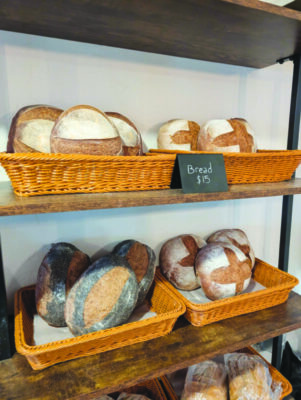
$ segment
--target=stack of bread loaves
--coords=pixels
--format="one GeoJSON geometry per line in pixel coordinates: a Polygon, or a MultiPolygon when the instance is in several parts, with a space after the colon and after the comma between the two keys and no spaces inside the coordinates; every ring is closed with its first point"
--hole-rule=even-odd
{"type": "Polygon", "coordinates": [[[74,335],[80,335],[121,325],[128,320],[135,307],[142,304],[149,290],[154,278],[155,268],[155,254],[149,246],[134,240],[127,240],[118,244],[110,254],[101,257],[91,264],[89,257],[70,243],[55,243],[45,256],[39,268],[35,293],[37,313],[50,325],[56,327],[67,326],[74,335]]]}
{"type": "Polygon", "coordinates": [[[175,150],[217,152],[256,152],[257,148],[253,131],[249,124],[245,119],[239,118],[233,118],[229,119],[221,119],[209,120],[200,127],[196,122],[187,120],[179,119],[171,120],[161,126],[158,133],[157,143],[158,149],[175,150]]]}
{"type": "Polygon", "coordinates": [[[10,128],[7,146],[7,152],[32,152],[55,153],[90,154],[95,155],[142,155],[142,141],[140,133],[134,124],[128,118],[121,114],[112,112],[105,113],[94,107],[86,105],[78,105],[70,108],[64,111],[55,107],[44,105],[35,105],[25,107],[19,110],[13,119],[10,128]]]}
{"type": "Polygon", "coordinates": [[[216,300],[237,295],[247,288],[251,279],[252,269],[255,263],[254,253],[246,234],[241,229],[224,229],[216,232],[209,236],[206,241],[196,235],[181,235],[168,240],[162,246],[159,257],[160,268],[164,276],[177,288],[181,290],[193,290],[201,286],[205,294],[210,300],[216,300]]]}

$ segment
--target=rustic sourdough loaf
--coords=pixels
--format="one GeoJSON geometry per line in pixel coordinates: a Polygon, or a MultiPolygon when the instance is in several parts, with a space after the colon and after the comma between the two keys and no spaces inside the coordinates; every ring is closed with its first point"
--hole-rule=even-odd
{"type": "Polygon", "coordinates": [[[183,290],[192,290],[197,288],[200,286],[194,271],[194,265],[196,256],[198,252],[206,243],[201,237],[191,234],[184,234],[173,238],[164,243],[160,250],[159,259],[160,268],[164,276],[177,288],[183,290]]]}
{"type": "Polygon", "coordinates": [[[144,300],[149,290],[154,278],[155,270],[155,254],[153,250],[147,245],[134,240],[125,240],[120,243],[113,248],[113,253],[125,258],[135,273],[138,284],[138,295],[137,306],[141,304],[144,300]]]}
{"type": "Polygon", "coordinates": [[[143,150],[142,149],[142,140],[141,135],[134,123],[122,114],[114,112],[106,112],[106,114],[109,118],[111,122],[115,125],[121,138],[123,142],[123,154],[130,156],[142,155],[143,150]]]}
{"type": "Polygon", "coordinates": [[[200,126],[196,122],[183,119],[175,119],[167,122],[161,126],[158,133],[157,142],[158,149],[175,150],[183,150],[188,151],[197,149],[197,140],[200,129],[200,126]]]}
{"type": "Polygon", "coordinates": [[[80,335],[104,329],[111,328],[126,322],[134,309],[138,298],[138,283],[134,272],[125,259],[114,254],[110,254],[100,258],[91,265],[82,275],[70,291],[66,301],[65,312],[65,316],[66,322],[69,328],[74,335],[80,335]]]}
{"type": "Polygon", "coordinates": [[[16,152],[37,152],[50,153],[50,135],[55,122],[63,111],[58,108],[46,105],[32,105],[21,108],[15,115],[12,120],[9,133],[7,145],[7,152],[11,153],[16,152]]]}
{"type": "Polygon", "coordinates": [[[39,268],[38,273],[35,294],[36,306],[38,314],[50,325],[59,327],[66,326],[64,315],[64,310],[66,297],[71,288],[83,272],[89,267],[90,263],[89,257],[72,244],[61,242],[53,244],[45,256],[39,268]]]}
{"type": "Polygon", "coordinates": [[[93,155],[122,155],[122,140],[116,128],[105,114],[96,108],[86,105],[79,105],[70,108],[60,115],[53,128],[50,139],[51,147],[51,151],[54,153],[92,154],[93,155]]]}

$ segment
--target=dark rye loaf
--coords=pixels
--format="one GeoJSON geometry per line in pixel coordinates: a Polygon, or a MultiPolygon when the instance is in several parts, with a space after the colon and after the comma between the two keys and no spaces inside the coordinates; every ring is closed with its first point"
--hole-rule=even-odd
{"type": "Polygon", "coordinates": [[[74,335],[81,335],[96,331],[114,327],[122,324],[126,322],[135,308],[138,296],[138,285],[135,274],[125,259],[113,254],[109,254],[100,258],[91,265],[84,273],[70,291],[66,301],[65,312],[65,316],[66,322],[69,328],[74,335]]]}
{"type": "Polygon", "coordinates": [[[80,276],[90,265],[90,258],[76,247],[69,243],[60,242],[53,244],[51,248],[45,256],[39,268],[35,292],[35,297],[37,312],[49,325],[59,327],[66,326],[64,315],[64,311],[66,296],[73,285],[80,276]]]}
{"type": "Polygon", "coordinates": [[[142,304],[147,294],[154,279],[155,271],[155,254],[153,250],[147,245],[134,240],[125,240],[120,243],[113,248],[113,253],[125,258],[135,273],[138,284],[138,295],[137,306],[142,304]]]}

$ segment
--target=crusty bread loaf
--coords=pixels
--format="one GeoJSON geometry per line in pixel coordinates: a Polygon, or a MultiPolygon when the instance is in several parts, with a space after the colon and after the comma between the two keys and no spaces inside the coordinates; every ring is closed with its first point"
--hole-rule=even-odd
{"type": "Polygon", "coordinates": [[[161,126],[158,133],[157,142],[158,149],[175,150],[183,150],[188,151],[197,149],[197,140],[200,129],[200,126],[196,122],[182,119],[175,119],[167,122],[161,126]]]}
{"type": "Polygon", "coordinates": [[[136,306],[142,304],[150,288],[154,278],[155,272],[155,254],[153,250],[148,246],[138,241],[132,240],[125,240],[120,243],[113,248],[113,253],[125,258],[135,273],[138,284],[138,298],[136,306]]]}
{"type": "Polygon", "coordinates": [[[255,264],[255,257],[253,249],[245,232],[240,229],[223,229],[217,231],[210,235],[207,239],[207,243],[219,242],[223,242],[231,244],[239,248],[250,260],[253,268],[255,264]]]}
{"type": "Polygon", "coordinates": [[[159,259],[160,268],[164,276],[177,288],[183,290],[192,290],[197,288],[200,286],[194,270],[194,264],[197,253],[206,243],[201,237],[191,234],[184,234],[173,238],[164,243],[160,250],[159,259]]]}
{"type": "Polygon", "coordinates": [[[151,400],[150,398],[145,396],[141,394],[135,394],[122,392],[118,397],[117,400],[151,400]]]}
{"type": "Polygon", "coordinates": [[[121,138],[123,142],[123,154],[126,155],[133,156],[138,155],[142,155],[143,150],[142,147],[142,140],[141,135],[137,128],[132,121],[123,115],[119,113],[113,112],[106,112],[106,114],[109,118],[111,122],[115,125],[121,138]]]}
{"type": "Polygon", "coordinates": [[[197,149],[202,151],[217,152],[256,152],[257,148],[254,136],[254,132],[246,120],[238,118],[233,118],[228,120],[221,119],[217,120],[210,120],[201,126],[197,142],[197,149]]]}
{"type": "Polygon", "coordinates": [[[50,139],[51,147],[51,151],[54,153],[92,154],[93,155],[122,155],[122,140],[116,128],[105,114],[96,108],[86,105],[79,105],[70,108],[60,115],[53,128],[50,139]]]}
{"type": "Polygon", "coordinates": [[[7,153],[19,152],[37,152],[50,153],[50,135],[55,122],[63,111],[61,109],[47,105],[32,105],[21,108],[15,115],[12,120],[9,133],[7,145],[7,153]]]}
{"type": "Polygon", "coordinates": [[[111,328],[126,322],[134,309],[137,302],[138,294],[138,283],[134,272],[125,259],[114,254],[110,254],[100,258],[91,265],[82,275],[70,291],[66,301],[65,312],[65,316],[66,322],[69,328],[74,335],[80,335],[104,329],[111,328]]]}
{"type": "Polygon", "coordinates": [[[90,265],[90,258],[76,247],[69,243],[60,242],[53,244],[45,256],[39,268],[38,273],[35,294],[36,306],[38,314],[50,325],[59,327],[66,326],[64,315],[64,310],[66,297],[74,284],[81,275],[90,265]]]}
{"type": "Polygon", "coordinates": [[[233,296],[240,293],[248,287],[251,276],[251,260],[237,247],[227,243],[217,242],[213,243],[209,243],[200,250],[196,257],[195,264],[195,268],[197,279],[207,297],[212,300],[216,300],[233,296]]]}

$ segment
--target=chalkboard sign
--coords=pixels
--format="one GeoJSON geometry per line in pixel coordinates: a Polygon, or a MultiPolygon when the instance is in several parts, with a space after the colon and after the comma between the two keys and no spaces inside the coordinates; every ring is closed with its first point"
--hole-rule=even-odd
{"type": "Polygon", "coordinates": [[[175,161],[171,184],[171,188],[182,188],[184,193],[220,192],[228,191],[227,179],[225,169],[223,154],[178,154],[175,161]]]}

